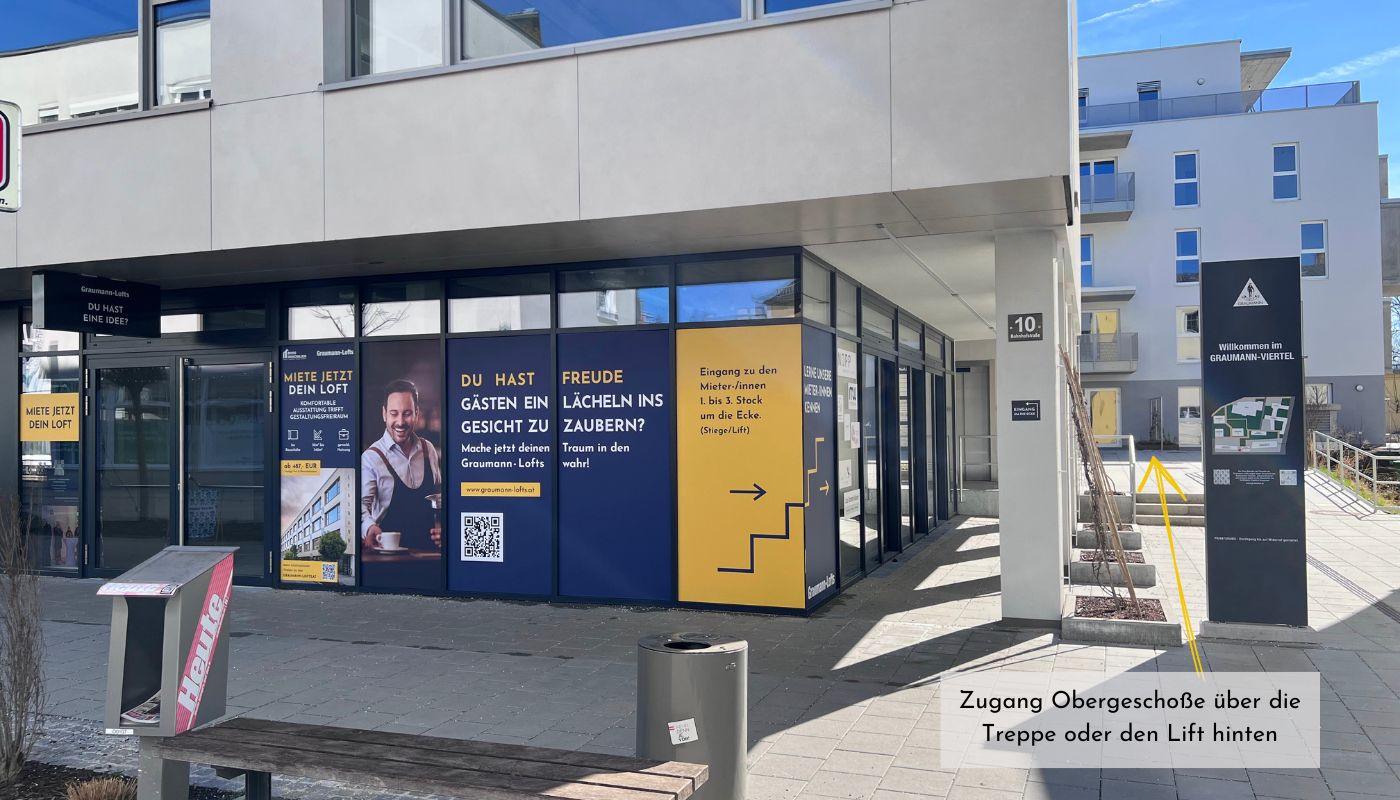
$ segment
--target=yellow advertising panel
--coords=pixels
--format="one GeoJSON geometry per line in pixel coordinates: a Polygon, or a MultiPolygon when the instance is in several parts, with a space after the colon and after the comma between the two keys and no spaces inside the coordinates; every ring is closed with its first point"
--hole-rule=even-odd
{"type": "Polygon", "coordinates": [[[334,562],[293,560],[282,560],[280,566],[280,576],[282,581],[335,583],[338,579],[338,565],[334,562]]]}
{"type": "Polygon", "coordinates": [[[79,420],[78,407],[80,402],[79,393],[28,393],[21,395],[20,439],[24,442],[79,442],[79,420]]]}
{"type": "Polygon", "coordinates": [[[465,497],[526,497],[537,498],[541,497],[541,484],[537,482],[460,482],[460,496],[465,497]]]}
{"type": "Polygon", "coordinates": [[[320,460],[311,459],[289,460],[283,459],[281,463],[281,476],[319,476],[321,469],[320,460]]]}
{"type": "Polygon", "coordinates": [[[804,518],[806,473],[803,462],[801,327],[797,325],[691,329],[677,331],[676,379],[679,600],[686,602],[793,608],[804,608],[804,518]]]}

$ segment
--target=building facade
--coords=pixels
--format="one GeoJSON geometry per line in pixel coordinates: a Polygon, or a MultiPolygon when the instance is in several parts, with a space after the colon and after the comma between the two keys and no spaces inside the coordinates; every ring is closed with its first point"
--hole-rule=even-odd
{"type": "Polygon", "coordinates": [[[1377,104],[1363,101],[1358,83],[1272,86],[1290,50],[1241,52],[1238,40],[1080,58],[1079,84],[1082,313],[1080,351],[1097,432],[1132,435],[1142,441],[1201,447],[1202,423],[1211,410],[1200,408],[1199,273],[1201,262],[1299,255],[1301,262],[1307,404],[1335,414],[1335,432],[1372,442],[1384,441],[1387,313],[1376,309],[1381,300],[1381,234],[1377,190],[1377,104]]]}
{"type": "MultiPolygon", "coordinates": [[[[1073,4],[1062,0],[697,0],[660,4],[463,0],[133,0],[133,29],[0,54],[0,95],[24,106],[24,207],[0,218],[0,344],[25,384],[0,404],[0,436],[23,440],[22,457],[0,467],[0,486],[18,487],[28,517],[47,521],[49,571],[110,577],[170,543],[235,543],[241,583],[809,612],[957,512],[956,353],[964,344],[987,355],[1008,395],[1041,403],[1038,419],[1018,421],[999,480],[1023,499],[1002,517],[1006,618],[1058,622],[1064,541],[1072,519],[1059,347],[1072,347],[1077,317],[1073,4]],[[160,336],[129,338],[35,327],[34,275],[73,272],[157,288],[160,336]],[[334,565],[322,548],[332,498],[347,553],[334,565]],[[29,422],[69,412],[78,418],[62,439],[29,422]],[[1038,319],[1040,337],[1012,343],[1007,318],[1038,319]]],[[[1009,401],[991,413],[1011,425],[1009,401]]]]}

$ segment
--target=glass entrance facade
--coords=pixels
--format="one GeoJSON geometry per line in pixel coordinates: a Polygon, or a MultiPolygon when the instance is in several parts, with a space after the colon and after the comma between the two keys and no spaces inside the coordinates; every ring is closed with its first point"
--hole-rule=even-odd
{"type": "Polygon", "coordinates": [[[939,401],[950,342],[935,329],[800,250],[781,249],[638,260],[164,293],[160,339],[136,340],[36,330],[18,305],[0,309],[21,382],[13,430],[22,434],[15,478],[41,570],[57,574],[112,576],[171,544],[237,545],[237,580],[283,586],[811,610],[947,519],[947,403],[939,401]]]}

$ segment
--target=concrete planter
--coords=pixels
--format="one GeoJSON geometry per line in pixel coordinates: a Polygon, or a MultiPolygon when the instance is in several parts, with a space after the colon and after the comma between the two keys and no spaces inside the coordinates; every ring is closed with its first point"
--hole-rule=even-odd
{"type": "MultiPolygon", "coordinates": [[[[1092,527],[1086,528],[1082,527],[1075,530],[1074,535],[1074,547],[1080,549],[1099,549],[1098,537],[1092,527]]],[[[1124,549],[1130,551],[1137,551],[1142,549],[1142,532],[1135,530],[1120,530],[1118,534],[1120,542],[1124,549]]]]}
{"type": "MultiPolygon", "coordinates": [[[[1092,586],[1097,584],[1095,577],[1095,563],[1078,560],[1076,553],[1076,559],[1069,564],[1069,578],[1075,585],[1092,586]]],[[[1151,564],[1133,564],[1128,564],[1129,573],[1135,587],[1151,587],[1156,585],[1156,566],[1151,564]]],[[[1105,576],[1101,578],[1110,585],[1118,587],[1127,586],[1123,580],[1121,568],[1115,561],[1103,566],[1107,569],[1106,575],[1101,569],[1099,574],[1105,576]]]]}
{"type": "MultiPolygon", "coordinates": [[[[1114,495],[1113,499],[1119,519],[1124,522],[1132,522],[1134,513],[1134,498],[1129,495],[1114,495]]],[[[1092,506],[1089,495],[1080,495],[1079,500],[1079,516],[1081,520],[1092,518],[1092,506]]]]}
{"type": "Polygon", "coordinates": [[[1180,623],[1174,622],[1104,619],[1071,616],[1062,619],[1061,638],[1067,641],[1123,645],[1161,647],[1176,647],[1182,644],[1182,632],[1180,623]]]}

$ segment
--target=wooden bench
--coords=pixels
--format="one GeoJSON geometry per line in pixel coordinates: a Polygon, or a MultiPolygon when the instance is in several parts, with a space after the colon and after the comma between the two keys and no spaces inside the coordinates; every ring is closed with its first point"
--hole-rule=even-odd
{"type": "Polygon", "coordinates": [[[476,800],[515,800],[540,797],[573,800],[685,800],[708,779],[707,766],[555,749],[242,718],[237,718],[173,737],[142,737],[141,797],[169,800],[174,792],[187,791],[189,762],[210,765],[227,777],[245,774],[247,800],[271,800],[272,774],[329,780],[389,790],[404,790],[476,800]],[[178,780],[161,779],[161,768],[175,763],[183,767],[183,787],[178,780]]]}

